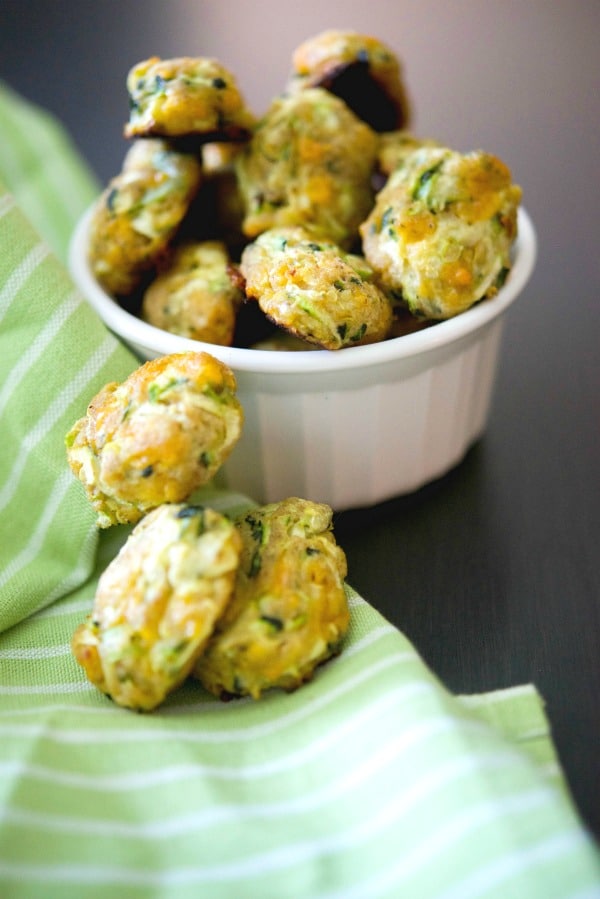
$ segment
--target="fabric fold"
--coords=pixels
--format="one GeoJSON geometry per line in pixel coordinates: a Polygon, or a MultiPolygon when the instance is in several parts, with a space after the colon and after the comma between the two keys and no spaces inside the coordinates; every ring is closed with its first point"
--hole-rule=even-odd
{"type": "Polygon", "coordinates": [[[139,363],[107,330],[76,290],[62,264],[29,224],[12,196],[0,181],[0,357],[3,375],[0,381],[0,430],[2,434],[0,473],[0,631],[7,628],[77,587],[90,575],[97,539],[94,515],[66,465],[64,437],[73,422],[83,414],[91,397],[107,382],[125,377],[139,363]]]}
{"type": "MultiPolygon", "coordinates": [[[[94,577],[85,585],[0,637],[0,778],[4,797],[0,820],[0,883],[9,897],[129,896],[144,897],[260,897],[480,896],[574,897],[595,895],[600,885],[600,866],[594,842],[582,827],[560,776],[540,698],[532,686],[481,697],[455,698],[445,690],[407,639],[348,586],[352,625],[342,654],[319,669],[313,681],[291,694],[272,692],[260,700],[215,701],[191,680],[170,696],[157,712],[141,716],[118,708],[86,682],[68,649],[71,634],[91,605],[95,580],[125,535],[115,528],[103,540],[94,577]],[[533,728],[536,734],[536,752],[524,751],[533,728]]],[[[202,499],[227,509],[227,496],[207,493],[202,499]]]]}
{"type": "Polygon", "coordinates": [[[29,102],[0,80],[0,179],[5,181],[27,218],[61,261],[66,262],[68,246],[74,223],[99,193],[99,184],[91,168],[80,155],[72,140],[61,124],[50,114],[29,102]]]}

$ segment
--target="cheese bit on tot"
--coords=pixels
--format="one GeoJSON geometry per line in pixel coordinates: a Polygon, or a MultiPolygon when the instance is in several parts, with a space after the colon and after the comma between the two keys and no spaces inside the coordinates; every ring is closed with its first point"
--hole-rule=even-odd
{"type": "Polygon", "coordinates": [[[147,515],[134,529],[120,552],[100,577],[91,614],[72,636],[72,652],[91,682],[119,705],[136,710],[153,710],[187,677],[231,598],[241,551],[241,537],[231,521],[216,511],[192,505],[162,505],[147,515]]]}
{"type": "Polygon", "coordinates": [[[241,435],[244,413],[236,394],[236,381],[230,368],[208,353],[187,352],[164,356],[146,363],[133,372],[124,382],[107,384],[92,400],[85,416],[76,422],[66,437],[67,458],[72,471],[81,482],[97,516],[98,526],[102,528],[119,523],[135,523],[150,510],[162,504],[184,502],[195,489],[209,481],[227,458],[241,435]]]}

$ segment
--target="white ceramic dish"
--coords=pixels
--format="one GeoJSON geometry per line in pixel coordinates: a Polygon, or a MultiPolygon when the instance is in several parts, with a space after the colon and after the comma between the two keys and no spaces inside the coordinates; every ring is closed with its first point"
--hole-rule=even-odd
{"type": "Polygon", "coordinates": [[[367,506],[412,491],[447,472],[461,460],[471,445],[483,434],[488,419],[496,373],[504,313],[522,292],[535,265],[537,239],[528,213],[521,208],[513,268],[499,294],[456,317],[416,333],[375,344],[336,351],[278,352],[216,346],[182,338],[151,326],[122,309],[96,282],[87,263],[87,242],[91,210],[84,215],[73,234],[69,256],[69,268],[79,290],[108,326],[143,360],[190,349],[208,351],[233,368],[238,384],[238,394],[246,413],[243,436],[220,474],[227,485],[261,502],[270,502],[294,495],[330,504],[336,510],[367,506]]]}

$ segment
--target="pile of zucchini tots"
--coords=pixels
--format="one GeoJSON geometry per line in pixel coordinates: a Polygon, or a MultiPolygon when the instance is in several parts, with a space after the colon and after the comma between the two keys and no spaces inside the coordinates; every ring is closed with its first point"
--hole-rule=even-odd
{"type": "Polygon", "coordinates": [[[256,699],[272,687],[292,691],[311,678],[317,666],[339,653],[351,620],[344,586],[347,558],[333,536],[331,507],[296,497],[246,510],[235,519],[193,501],[193,493],[215,475],[236,444],[243,428],[243,410],[236,393],[236,382],[231,368],[204,351],[170,354],[140,365],[123,383],[110,382],[90,401],[85,415],[73,425],[66,437],[67,460],[95,512],[100,529],[125,524],[134,526],[122,548],[101,575],[90,614],[73,634],[71,650],[92,684],[122,707],[151,711],[188,678],[221,699],[248,695],[256,699]]]}
{"type": "Polygon", "coordinates": [[[96,280],[122,305],[156,327],[210,344],[285,350],[339,349],[398,337],[456,315],[496,293],[510,271],[521,192],[503,161],[482,150],[462,153],[410,131],[411,113],[401,63],[391,49],[378,39],[351,31],[327,30],[302,43],[293,53],[289,80],[261,118],[256,117],[248,107],[232,73],[215,59],[182,57],[168,60],[152,57],[132,67],[126,79],[131,109],[124,133],[131,142],[120,172],[110,181],[95,205],[90,226],[89,259],[96,280]]]}
{"type": "MultiPolygon", "coordinates": [[[[122,304],[154,326],[204,343],[284,350],[336,350],[398,337],[460,313],[498,290],[509,272],[521,193],[503,162],[482,150],[463,154],[408,131],[411,115],[398,58],[378,39],[346,31],[325,31],[296,48],[288,84],[260,120],[249,111],[231,72],[210,58],[149,59],[132,68],[127,79],[131,112],[124,134],[132,141],[120,172],[107,186],[93,209],[88,256],[97,281],[122,304]]],[[[346,556],[334,538],[330,506],[294,497],[245,511],[235,519],[193,502],[194,493],[214,477],[240,438],[244,417],[232,370],[199,346],[197,352],[174,353],[144,363],[123,382],[106,384],[66,436],[67,460],[95,512],[98,527],[133,526],[127,541],[100,578],[91,612],[72,637],[73,654],[91,682],[119,705],[136,710],[155,710],[184,680],[195,680],[216,697],[259,696],[273,687],[291,691],[310,679],[318,665],[340,652],[351,621],[345,592],[346,556]]]]}

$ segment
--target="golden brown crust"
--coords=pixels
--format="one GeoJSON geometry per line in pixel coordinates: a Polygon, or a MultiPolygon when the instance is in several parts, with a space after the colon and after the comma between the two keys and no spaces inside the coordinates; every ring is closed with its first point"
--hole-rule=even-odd
{"type": "Polygon", "coordinates": [[[264,313],[281,328],[304,340],[329,350],[375,342],[386,337],[391,326],[392,310],[389,301],[372,281],[372,270],[362,257],[346,253],[333,243],[315,238],[311,233],[300,228],[279,228],[265,232],[243,251],[240,269],[246,280],[246,294],[257,299],[264,313]]]}
{"type": "Polygon", "coordinates": [[[352,31],[331,29],[322,32],[302,43],[294,52],[292,60],[293,72],[287,89],[294,91],[311,87],[323,87],[343,99],[352,110],[375,130],[381,132],[405,128],[410,120],[410,106],[403,79],[400,62],[391,49],[379,39],[352,31]]]}
{"type": "Polygon", "coordinates": [[[235,394],[236,382],[230,369],[209,354],[190,352],[161,357],[146,363],[136,370],[121,384],[109,383],[92,400],[84,417],[75,423],[66,438],[68,462],[75,475],[81,480],[90,501],[97,512],[99,527],[106,527],[116,523],[135,523],[146,513],[160,504],[185,501],[197,487],[211,479],[232,450],[240,435],[243,421],[243,410],[235,394]]]}

